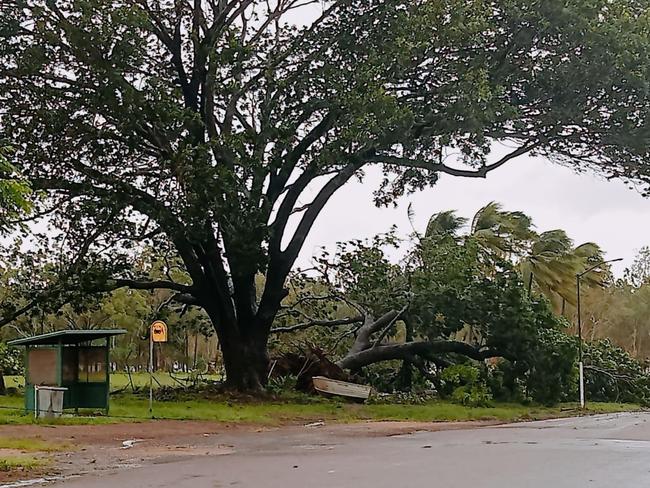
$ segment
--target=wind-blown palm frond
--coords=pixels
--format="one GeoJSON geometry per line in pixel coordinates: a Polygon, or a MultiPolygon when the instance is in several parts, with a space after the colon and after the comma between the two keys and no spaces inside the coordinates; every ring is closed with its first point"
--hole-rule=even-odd
{"type": "MultiPolygon", "coordinates": [[[[553,302],[557,303],[559,298],[563,301],[572,305],[576,304],[576,275],[594,264],[602,261],[602,251],[599,246],[593,243],[585,243],[573,248],[573,243],[563,230],[557,229],[539,234],[531,244],[529,253],[520,259],[519,266],[523,279],[528,285],[530,291],[534,282],[537,289],[553,302]]],[[[583,279],[586,286],[601,286],[607,276],[603,270],[597,269],[587,274],[583,279]]]]}
{"type": "MultiPolygon", "coordinates": [[[[588,242],[575,247],[571,238],[561,229],[550,230],[538,234],[534,230],[532,219],[521,211],[504,211],[499,203],[491,202],[478,210],[471,221],[468,238],[474,240],[486,254],[509,260],[518,266],[523,280],[531,294],[533,290],[546,296],[558,309],[566,303],[576,305],[576,275],[603,260],[603,252],[597,244],[588,242]]],[[[426,236],[443,235],[456,236],[467,220],[457,216],[453,211],[435,213],[429,221],[426,232],[426,236]]],[[[597,268],[583,277],[584,286],[602,286],[610,277],[608,268],[597,268]]]]}
{"type": "Polygon", "coordinates": [[[549,299],[554,300],[552,295],[557,294],[563,297],[569,294],[569,284],[573,275],[573,266],[567,266],[573,248],[573,243],[563,230],[557,229],[537,234],[532,238],[527,254],[521,257],[519,264],[520,271],[530,293],[534,282],[539,291],[546,295],[549,299]]]}
{"type": "MultiPolygon", "coordinates": [[[[579,267],[576,273],[579,273],[592,266],[596,265],[604,260],[604,255],[602,249],[596,243],[588,242],[576,247],[574,253],[579,261],[579,267]]],[[[603,286],[611,278],[611,274],[609,266],[605,266],[596,268],[585,275],[582,279],[586,286],[603,286]]]]}
{"type": "Polygon", "coordinates": [[[491,202],[479,210],[473,218],[470,230],[471,234],[483,247],[492,251],[503,257],[520,253],[522,248],[526,248],[526,243],[534,235],[532,219],[522,212],[517,211],[511,212],[503,211],[501,205],[495,202],[491,202]]]}
{"type": "Polygon", "coordinates": [[[474,234],[481,230],[492,229],[496,227],[500,220],[502,212],[500,204],[493,201],[477,211],[472,220],[470,229],[470,233],[474,234]]]}
{"type": "Polygon", "coordinates": [[[450,210],[437,213],[430,218],[426,228],[425,237],[433,237],[437,235],[450,235],[454,236],[457,235],[461,228],[467,223],[467,219],[463,217],[457,216],[455,211],[450,210]]]}
{"type": "Polygon", "coordinates": [[[573,247],[573,242],[568,236],[564,230],[558,229],[546,231],[536,235],[533,239],[530,250],[530,254],[536,256],[541,256],[554,257],[571,252],[573,247]]]}

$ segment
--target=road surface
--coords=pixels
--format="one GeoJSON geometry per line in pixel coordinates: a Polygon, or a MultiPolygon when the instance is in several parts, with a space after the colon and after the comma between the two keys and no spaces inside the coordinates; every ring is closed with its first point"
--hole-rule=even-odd
{"type": "Polygon", "coordinates": [[[650,487],[650,413],[637,413],[527,423],[477,429],[420,433],[389,437],[352,437],[315,428],[290,429],[232,439],[232,454],[163,459],[152,465],[66,480],[50,486],[72,488],[125,488],[129,487],[210,488],[240,487],[287,488],[331,488],[342,487],[365,488],[510,488],[635,488],[650,487]]]}

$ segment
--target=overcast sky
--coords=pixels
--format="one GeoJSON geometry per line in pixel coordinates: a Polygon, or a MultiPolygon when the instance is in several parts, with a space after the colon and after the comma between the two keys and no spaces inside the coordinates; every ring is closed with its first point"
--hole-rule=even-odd
{"type": "Polygon", "coordinates": [[[388,230],[392,224],[396,224],[400,233],[406,236],[412,230],[407,215],[407,205],[412,202],[415,213],[415,226],[420,231],[424,230],[431,213],[454,208],[462,216],[471,217],[477,210],[491,201],[501,202],[506,210],[520,210],[531,216],[538,232],[562,227],[577,244],[588,241],[596,242],[604,249],[607,258],[624,258],[624,262],[614,263],[614,271],[619,277],[625,267],[629,266],[640,247],[650,244],[650,230],[647,217],[650,213],[650,201],[620,181],[606,181],[590,173],[576,174],[572,170],[552,163],[544,159],[522,157],[509,163],[488,175],[486,179],[461,178],[444,175],[435,187],[401,199],[398,208],[375,208],[372,202],[372,193],[379,186],[380,176],[377,170],[369,172],[363,183],[351,182],[336,194],[322,213],[305,245],[298,264],[302,267],[309,265],[312,257],[322,245],[334,249],[336,242],[369,237],[388,230]]]}

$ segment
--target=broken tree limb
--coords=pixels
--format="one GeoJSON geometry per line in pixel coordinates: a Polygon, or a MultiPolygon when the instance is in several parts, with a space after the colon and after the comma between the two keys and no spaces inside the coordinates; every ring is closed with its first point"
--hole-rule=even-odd
{"type": "Polygon", "coordinates": [[[454,353],[460,354],[476,360],[483,360],[492,357],[506,357],[501,352],[491,349],[477,348],[464,342],[440,340],[441,341],[416,341],[399,344],[392,344],[382,345],[372,348],[366,348],[360,351],[351,350],[344,358],[337,362],[337,365],[344,369],[356,370],[362,367],[382,361],[400,359],[405,360],[416,356],[427,358],[437,354],[454,353]]]}
{"type": "Polygon", "coordinates": [[[410,305],[410,301],[393,317],[383,329],[376,340],[374,342],[372,346],[373,348],[378,346],[384,339],[395,323],[400,317],[408,308],[410,305]]]}
{"type": "Polygon", "coordinates": [[[366,315],[363,326],[359,330],[356,339],[347,356],[358,353],[371,347],[372,343],[372,335],[376,332],[382,329],[393,322],[398,317],[400,312],[392,310],[376,320],[370,315],[366,315]]]}

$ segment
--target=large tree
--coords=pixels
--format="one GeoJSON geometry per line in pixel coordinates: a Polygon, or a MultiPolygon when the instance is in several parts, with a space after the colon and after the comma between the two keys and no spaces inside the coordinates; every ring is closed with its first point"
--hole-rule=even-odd
{"type": "Polygon", "coordinates": [[[30,211],[31,205],[29,200],[30,192],[29,185],[17,173],[16,168],[8,162],[7,155],[11,152],[9,147],[3,147],[0,140],[0,233],[4,233],[10,231],[15,225],[20,218],[30,211]]]}
{"type": "Polygon", "coordinates": [[[91,292],[123,286],[172,289],[182,301],[205,308],[219,336],[229,383],[239,389],[258,389],[266,377],[268,332],[285,296],[285,280],[320,212],[335,192],[370,166],[381,165],[386,178],[376,194],[377,204],[388,204],[403,194],[435,184],[441,174],[480,178],[519,156],[532,153],[614,177],[645,178],[648,172],[648,82],[650,74],[649,0],[313,0],[4,0],[0,7],[0,129],[15,149],[14,161],[42,196],[37,215],[45,215],[65,256],[75,260],[64,271],[91,292]],[[128,270],[133,243],[174,249],[186,268],[188,280],[144,282],[128,270]],[[263,289],[256,289],[256,274],[265,275],[263,289]],[[501,140],[508,152],[491,150],[501,140]]]}

